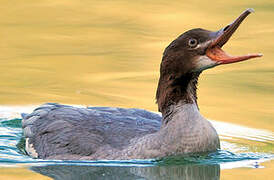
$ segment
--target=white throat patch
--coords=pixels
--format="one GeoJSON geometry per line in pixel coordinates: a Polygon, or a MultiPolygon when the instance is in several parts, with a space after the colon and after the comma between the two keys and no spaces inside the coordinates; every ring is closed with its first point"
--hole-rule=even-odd
{"type": "Polygon", "coordinates": [[[199,56],[198,60],[197,58],[196,61],[196,66],[194,71],[202,71],[209,68],[215,67],[215,66],[219,64],[217,62],[212,60],[208,57],[205,55],[203,56],[199,56]]]}

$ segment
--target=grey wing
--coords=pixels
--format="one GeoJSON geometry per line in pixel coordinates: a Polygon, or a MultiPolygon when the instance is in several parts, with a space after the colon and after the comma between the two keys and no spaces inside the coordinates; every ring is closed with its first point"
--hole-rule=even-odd
{"type": "Polygon", "coordinates": [[[112,108],[96,107],[98,108],[77,108],[70,106],[48,103],[34,110],[34,112],[28,115],[23,115],[22,125],[26,141],[26,151],[33,157],[45,159],[48,157],[53,157],[57,155],[67,155],[70,159],[74,159],[69,155],[88,156],[96,152],[101,146],[108,145],[114,148],[121,149],[128,144],[132,138],[139,137],[157,131],[160,127],[160,123],[161,119],[159,115],[142,110],[134,109],[112,108]]]}
{"type": "Polygon", "coordinates": [[[98,147],[102,144],[103,138],[100,131],[92,127],[80,126],[76,123],[84,124],[84,121],[89,118],[86,117],[89,116],[79,109],[76,110],[75,108],[56,104],[47,104],[38,108],[32,113],[28,115],[23,118],[22,125],[24,133],[26,140],[26,150],[31,156],[44,159],[51,156],[63,154],[74,154],[83,155],[87,156],[95,152],[98,147]]]}

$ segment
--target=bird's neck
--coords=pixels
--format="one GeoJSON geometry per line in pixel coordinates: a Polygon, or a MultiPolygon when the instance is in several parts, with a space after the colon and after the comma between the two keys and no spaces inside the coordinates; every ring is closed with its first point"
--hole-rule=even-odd
{"type": "Polygon", "coordinates": [[[157,98],[158,108],[161,113],[162,111],[163,119],[162,125],[164,125],[171,121],[173,116],[176,112],[184,112],[184,114],[187,114],[189,109],[190,116],[192,112],[199,113],[197,102],[197,92],[196,94],[198,78],[200,73],[187,73],[180,75],[161,75],[159,80],[156,98],[157,98]],[[197,109],[197,111],[192,111],[193,109],[197,109]]]}

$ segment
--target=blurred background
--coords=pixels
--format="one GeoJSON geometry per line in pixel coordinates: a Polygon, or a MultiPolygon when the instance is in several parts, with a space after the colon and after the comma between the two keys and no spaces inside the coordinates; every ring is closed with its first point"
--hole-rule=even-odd
{"type": "MultiPolygon", "coordinates": [[[[48,102],[55,102],[69,104],[93,105],[123,107],[133,107],[156,111],[155,96],[159,74],[159,68],[164,48],[174,39],[182,33],[190,29],[199,27],[214,31],[219,29],[232,22],[243,11],[248,8],[254,8],[256,12],[248,17],[224,48],[228,52],[234,55],[241,55],[249,53],[263,53],[264,57],[240,63],[217,67],[203,73],[199,82],[198,100],[202,114],[209,119],[234,123],[245,126],[273,131],[274,103],[274,20],[274,1],[260,0],[244,0],[218,1],[212,2],[193,0],[174,1],[154,0],[140,0],[136,1],[122,0],[111,1],[107,0],[96,1],[91,0],[1,0],[0,17],[0,106],[15,106],[37,105],[48,102]]],[[[267,176],[271,169],[255,172],[267,176]]],[[[247,175],[251,172],[238,170],[243,175],[247,175]]],[[[6,169],[9,175],[13,169],[6,169]]],[[[224,179],[231,177],[228,172],[224,179]]],[[[268,166],[274,166],[272,161],[268,166]]]]}

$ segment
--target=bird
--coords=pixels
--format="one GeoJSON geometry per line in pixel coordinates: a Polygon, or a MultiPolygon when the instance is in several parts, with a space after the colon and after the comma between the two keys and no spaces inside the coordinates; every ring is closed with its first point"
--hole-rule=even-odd
{"type": "Polygon", "coordinates": [[[46,159],[69,160],[98,160],[102,159],[111,160],[154,159],[196,153],[212,152],[220,149],[220,142],[218,134],[210,122],[205,118],[200,113],[197,101],[197,86],[199,75],[205,70],[218,66],[242,61],[262,56],[262,54],[251,54],[239,56],[228,55],[222,48],[227,42],[243,21],[254,10],[249,8],[239,15],[232,23],[217,31],[211,31],[200,28],[191,29],[180,35],[167,46],[164,50],[160,67],[160,74],[156,96],[156,102],[158,105],[158,109],[162,114],[162,116],[142,109],[107,107],[77,107],[55,103],[47,103],[42,105],[29,114],[22,113],[22,127],[25,140],[25,149],[28,155],[33,158],[46,159]]]}

